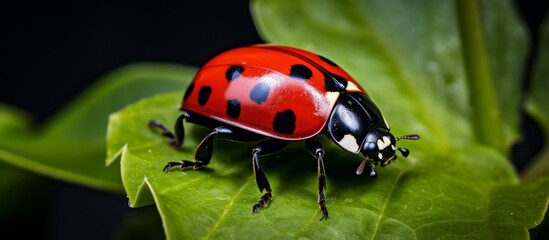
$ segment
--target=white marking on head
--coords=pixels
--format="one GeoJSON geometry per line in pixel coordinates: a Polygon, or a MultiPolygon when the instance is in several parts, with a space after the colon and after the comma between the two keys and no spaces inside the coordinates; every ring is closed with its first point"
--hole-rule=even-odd
{"type": "Polygon", "coordinates": [[[378,152],[378,157],[379,159],[383,159],[383,156],[381,152],[379,154],[378,152]]]}
{"type": "Polygon", "coordinates": [[[350,152],[357,152],[359,149],[359,145],[358,145],[355,137],[350,134],[346,134],[338,143],[339,145],[345,149],[350,152]]]}
{"type": "Polygon", "coordinates": [[[389,138],[385,136],[383,136],[383,137],[377,140],[378,149],[380,150],[384,150],[387,147],[391,145],[391,142],[389,138]]]}
{"type": "Polygon", "coordinates": [[[396,150],[396,149],[395,145],[391,145],[392,149],[392,150],[396,150]]]}
{"type": "Polygon", "coordinates": [[[384,144],[382,140],[383,139],[378,139],[377,141],[378,149],[383,150],[383,146],[384,144]]]}

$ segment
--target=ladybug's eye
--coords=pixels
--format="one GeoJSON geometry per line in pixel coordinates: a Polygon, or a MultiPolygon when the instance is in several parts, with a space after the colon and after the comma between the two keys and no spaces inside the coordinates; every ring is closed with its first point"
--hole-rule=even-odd
{"type": "Polygon", "coordinates": [[[363,150],[367,152],[371,152],[376,150],[376,144],[373,142],[368,142],[368,143],[364,145],[363,150]]]}

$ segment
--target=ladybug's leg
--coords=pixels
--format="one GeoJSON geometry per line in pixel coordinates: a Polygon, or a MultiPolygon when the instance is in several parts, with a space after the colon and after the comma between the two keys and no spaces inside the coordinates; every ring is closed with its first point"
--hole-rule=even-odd
{"type": "Polygon", "coordinates": [[[204,138],[198,146],[195,151],[195,161],[183,160],[179,162],[171,162],[167,163],[163,170],[164,172],[168,172],[170,168],[175,166],[179,166],[181,170],[182,169],[190,167],[193,167],[193,169],[197,169],[202,167],[208,165],[212,157],[213,153],[213,137],[225,138],[229,138],[234,133],[229,129],[225,127],[221,126],[216,128],[209,134],[204,138]]]}
{"type": "Polygon", "coordinates": [[[322,216],[320,220],[327,219],[328,217],[328,211],[325,204],[325,199],[324,190],[326,190],[326,177],[323,159],[325,152],[321,144],[316,140],[312,139],[308,139],[306,142],[306,146],[309,151],[317,160],[318,168],[317,166],[318,180],[318,203],[322,216]]]}
{"type": "Polygon", "coordinates": [[[268,139],[261,142],[252,150],[252,156],[254,172],[256,180],[257,185],[261,193],[265,190],[265,194],[261,197],[257,204],[253,205],[253,212],[257,213],[261,207],[265,208],[272,199],[272,190],[270,186],[269,182],[266,176],[262,170],[259,161],[259,157],[265,155],[274,153],[279,151],[286,146],[289,142],[276,139],[268,139]]]}
{"type": "Polygon", "coordinates": [[[178,147],[183,143],[184,137],[184,133],[183,120],[188,117],[188,114],[184,114],[180,115],[177,119],[174,127],[175,133],[174,133],[169,130],[161,123],[155,120],[151,120],[149,123],[149,126],[160,129],[163,136],[169,138],[169,142],[171,146],[178,147]]]}

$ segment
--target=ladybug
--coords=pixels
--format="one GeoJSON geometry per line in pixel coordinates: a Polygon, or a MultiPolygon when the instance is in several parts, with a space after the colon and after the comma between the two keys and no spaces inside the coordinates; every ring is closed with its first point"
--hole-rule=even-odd
{"type": "Polygon", "coordinates": [[[260,141],[252,151],[252,162],[257,185],[262,195],[252,212],[259,212],[260,208],[265,208],[272,199],[272,190],[268,180],[259,163],[259,157],[280,151],[291,141],[304,141],[307,149],[318,161],[318,203],[322,216],[320,220],[328,218],[324,192],[326,185],[326,177],[323,159],[325,152],[319,141],[314,138],[318,135],[325,135],[345,150],[353,154],[361,153],[365,158],[359,165],[356,171],[357,176],[362,173],[367,160],[371,160],[371,177],[377,177],[375,169],[376,165],[386,166],[397,158],[395,154],[398,149],[405,158],[409,153],[408,149],[396,147],[396,141],[403,139],[420,139],[416,134],[395,137],[390,133],[388,125],[380,111],[362,87],[347,73],[336,64],[324,57],[307,51],[285,46],[262,44],[233,49],[219,54],[204,65],[198,72],[184,94],[181,109],[184,113],[176,120],[174,133],[156,120],[149,121],[151,127],[160,129],[163,135],[169,138],[171,145],[178,147],[182,144],[184,136],[183,120],[214,129],[200,142],[195,151],[194,161],[188,160],[167,163],[163,169],[166,173],[174,167],[198,169],[209,164],[213,151],[213,139],[217,138],[238,141],[260,141]]]}

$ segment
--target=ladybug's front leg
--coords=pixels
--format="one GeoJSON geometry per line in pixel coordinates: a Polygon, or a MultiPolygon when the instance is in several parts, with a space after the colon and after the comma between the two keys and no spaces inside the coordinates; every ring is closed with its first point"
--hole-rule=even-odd
{"type": "Polygon", "coordinates": [[[319,220],[328,219],[328,211],[326,207],[325,200],[324,190],[326,190],[326,177],[323,159],[325,152],[321,144],[316,140],[312,139],[308,139],[306,142],[306,146],[310,153],[317,159],[318,189],[318,203],[322,216],[319,220]]]}
{"type": "Polygon", "coordinates": [[[195,161],[183,160],[179,162],[171,162],[167,163],[163,170],[167,173],[172,167],[179,166],[180,169],[188,168],[189,167],[193,167],[193,169],[197,169],[202,167],[208,165],[212,157],[213,153],[213,137],[225,138],[229,138],[234,134],[231,130],[225,127],[221,126],[216,128],[209,134],[204,138],[198,146],[195,151],[195,161]]]}
{"type": "Polygon", "coordinates": [[[262,170],[259,161],[259,157],[277,152],[284,148],[289,142],[276,139],[269,139],[259,143],[252,151],[252,156],[254,172],[256,180],[257,185],[260,191],[261,192],[265,191],[265,193],[260,199],[257,204],[253,205],[253,212],[258,213],[261,207],[265,208],[272,199],[272,191],[268,180],[266,176],[262,170]]]}

